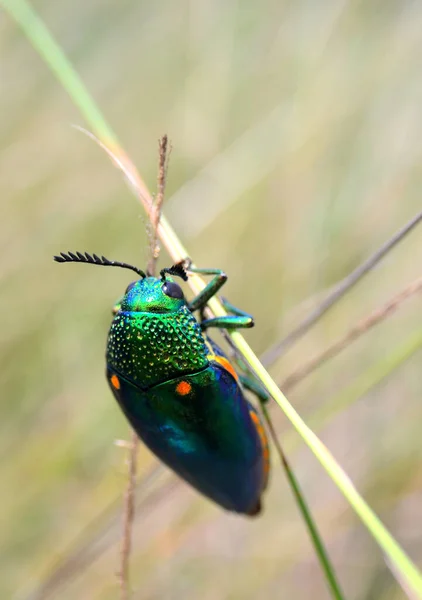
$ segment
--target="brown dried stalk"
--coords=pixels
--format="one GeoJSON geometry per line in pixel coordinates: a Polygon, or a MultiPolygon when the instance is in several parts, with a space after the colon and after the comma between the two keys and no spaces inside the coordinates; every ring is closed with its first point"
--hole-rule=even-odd
{"type": "Polygon", "coordinates": [[[328,360],[334,357],[367,331],[371,328],[385,319],[395,312],[406,299],[422,290],[422,277],[414,281],[398,294],[391,298],[387,303],[375,310],[368,316],[360,321],[344,336],[331,345],[322,352],[310,360],[290,375],[282,382],[280,386],[283,391],[289,390],[316,369],[328,360]]]}
{"type": "MultiPolygon", "coordinates": [[[[123,523],[123,533],[120,557],[120,568],[118,574],[121,592],[120,596],[122,600],[128,600],[130,596],[129,583],[129,566],[131,549],[132,533],[132,529],[135,512],[135,495],[137,464],[137,458],[139,443],[139,439],[135,431],[132,431],[128,461],[128,482],[124,498],[123,523]]],[[[152,204],[151,226],[150,235],[150,256],[148,264],[148,273],[154,277],[156,270],[156,264],[159,256],[160,250],[157,231],[160,219],[165,190],[167,169],[168,147],[168,139],[166,134],[159,141],[159,154],[157,184],[157,192],[155,200],[152,204]]]]}
{"type": "Polygon", "coordinates": [[[370,271],[401,241],[422,221],[422,211],[416,215],[352,272],[339,282],[317,308],[313,311],[293,330],[285,337],[271,346],[261,357],[261,361],[264,366],[268,366],[281,356],[314,325],[326,312],[370,271]]]}
{"type": "Polygon", "coordinates": [[[160,247],[158,243],[158,235],[157,231],[164,199],[168,161],[169,155],[171,151],[171,147],[168,143],[168,139],[167,135],[164,135],[159,141],[159,159],[157,179],[157,192],[154,203],[153,201],[150,221],[151,225],[150,244],[150,258],[148,264],[148,273],[154,276],[156,264],[160,251],[160,247]]]}
{"type": "Polygon", "coordinates": [[[129,590],[129,560],[131,549],[131,538],[132,526],[134,518],[134,494],[136,478],[137,457],[137,453],[139,441],[137,434],[132,430],[131,440],[129,444],[128,469],[128,483],[125,492],[124,498],[123,521],[123,533],[120,557],[120,569],[117,575],[119,580],[121,593],[121,600],[128,600],[130,595],[129,590]]]}

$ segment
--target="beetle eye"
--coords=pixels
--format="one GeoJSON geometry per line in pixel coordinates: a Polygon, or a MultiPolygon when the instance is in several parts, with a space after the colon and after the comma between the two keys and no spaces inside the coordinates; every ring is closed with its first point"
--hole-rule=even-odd
{"type": "Polygon", "coordinates": [[[183,299],[184,297],[183,292],[180,286],[173,282],[167,281],[162,285],[162,289],[163,293],[172,298],[179,299],[183,299]]]}
{"type": "Polygon", "coordinates": [[[125,293],[126,294],[135,286],[137,282],[136,281],[131,283],[127,286],[125,293]]]}

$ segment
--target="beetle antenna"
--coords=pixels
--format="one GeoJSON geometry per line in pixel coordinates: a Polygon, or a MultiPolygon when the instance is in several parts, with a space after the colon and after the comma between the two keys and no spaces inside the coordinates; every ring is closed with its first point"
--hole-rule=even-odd
{"type": "Polygon", "coordinates": [[[165,274],[167,273],[170,275],[181,277],[184,281],[188,281],[188,277],[184,266],[185,262],[186,261],[182,261],[178,263],[169,268],[165,268],[160,271],[160,274],[163,280],[165,280],[165,274]]]}
{"type": "Polygon", "coordinates": [[[54,261],[61,263],[69,262],[84,263],[102,266],[111,266],[129,269],[137,273],[140,277],[145,278],[146,276],[143,270],[127,263],[116,261],[111,261],[103,256],[100,257],[95,254],[83,253],[79,252],[73,253],[69,251],[68,253],[61,252],[59,256],[54,256],[54,261]]]}

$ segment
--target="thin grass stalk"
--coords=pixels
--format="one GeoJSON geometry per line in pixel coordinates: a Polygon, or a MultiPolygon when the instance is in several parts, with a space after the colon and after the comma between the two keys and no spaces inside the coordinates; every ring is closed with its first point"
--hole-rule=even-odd
{"type": "Polygon", "coordinates": [[[284,379],[279,387],[285,392],[295,386],[318,368],[328,361],[336,356],[373,327],[382,322],[393,314],[397,309],[401,307],[405,300],[418,293],[422,290],[422,276],[409,284],[404,289],[380,307],[371,312],[368,316],[361,320],[355,325],[343,336],[304,364],[299,368],[284,379]]]}
{"type": "Polygon", "coordinates": [[[126,600],[130,597],[129,578],[129,561],[132,543],[132,530],[135,514],[134,498],[135,494],[137,466],[137,456],[139,444],[139,439],[135,431],[132,431],[129,445],[128,466],[128,481],[124,496],[123,519],[123,528],[119,570],[117,573],[120,589],[120,596],[121,600],[126,600]]]}
{"type": "Polygon", "coordinates": [[[153,204],[150,224],[151,228],[150,241],[150,256],[148,264],[148,273],[155,276],[156,272],[156,266],[160,251],[160,247],[158,243],[158,234],[157,232],[162,212],[166,183],[169,156],[171,151],[171,146],[169,144],[167,135],[163,135],[159,142],[159,157],[157,179],[157,193],[153,204]]]}
{"type": "MultiPolygon", "coordinates": [[[[332,564],[322,538],[319,533],[311,512],[297,480],[291,468],[286,455],[279,441],[271,418],[266,406],[267,398],[262,397],[255,392],[259,398],[259,409],[265,421],[272,440],[291,490],[307,529],[317,557],[327,582],[330,593],[335,600],[345,600],[332,564]]],[[[233,346],[227,331],[223,331],[223,336],[232,348],[234,361],[237,363],[241,371],[248,373],[248,369],[237,354],[237,349],[233,346]]]]}
{"type": "Polygon", "coordinates": [[[327,582],[332,597],[338,600],[343,600],[344,597],[328,554],[306,501],[299,484],[290,465],[279,441],[270,416],[264,403],[261,403],[261,409],[265,419],[267,427],[269,431],[281,463],[301,514],[308,530],[316,554],[318,558],[327,582]]]}
{"type": "MultiPolygon", "coordinates": [[[[236,331],[229,335],[236,347],[258,379],[284,412],[294,427],[317,458],[387,556],[389,562],[394,563],[395,571],[401,573],[403,581],[422,599],[422,574],[360,495],[349,478],[325,446],[309,428],[285,397],[241,335],[236,331]]],[[[75,71],[40,19],[25,0],[0,0],[0,3],[19,24],[28,38],[54,72],[102,143],[114,157],[114,161],[123,171],[149,216],[152,210],[152,201],[147,189],[132,163],[118,143],[117,138],[110,129],[75,71]]],[[[163,214],[157,229],[158,235],[175,262],[185,259],[188,254],[163,214]]],[[[209,307],[216,316],[221,316],[226,314],[221,304],[215,297],[209,301],[209,307]]],[[[195,293],[205,286],[197,274],[192,274],[188,282],[195,293]]]]}
{"type": "Polygon", "coordinates": [[[355,401],[371,391],[376,386],[389,376],[417,352],[422,349],[422,328],[409,334],[404,341],[399,343],[392,348],[389,354],[372,364],[349,385],[331,398],[309,418],[314,428],[323,426],[327,419],[332,417],[354,403],[355,401]]]}
{"type": "Polygon", "coordinates": [[[395,540],[374,512],[360,495],[352,482],[325,446],[302,419],[266,371],[256,356],[239,333],[235,332],[230,336],[251,368],[268,392],[282,409],[300,435],[348,501],[367,528],[389,558],[405,576],[408,583],[422,598],[422,575],[416,566],[395,540]]]}
{"type": "MultiPolygon", "coordinates": [[[[121,496],[113,500],[87,527],[94,530],[90,536],[86,536],[86,529],[83,530],[83,535],[78,536],[64,553],[62,560],[57,561],[55,568],[38,583],[36,588],[26,595],[19,594],[20,600],[47,600],[52,597],[59,598],[59,590],[63,590],[71,581],[84,573],[100,556],[109,551],[111,546],[115,543],[120,533],[120,518],[121,496]],[[99,530],[98,524],[103,524],[99,530]]],[[[142,497],[137,499],[135,506],[135,513],[142,509],[142,513],[146,519],[156,508],[161,499],[171,494],[178,487],[178,481],[173,478],[165,481],[161,484],[162,469],[156,466],[136,487],[137,491],[142,485],[142,497]],[[149,493],[145,494],[144,484],[145,484],[149,493]],[[155,487],[158,478],[160,483],[159,487],[155,487]]]]}
{"type": "Polygon", "coordinates": [[[281,356],[315,324],[324,316],[327,311],[351,289],[368,273],[400,242],[422,221],[422,210],[401,228],[368,258],[353,271],[343,279],[337,283],[327,296],[297,327],[281,340],[277,342],[272,346],[262,355],[261,360],[264,366],[268,366],[281,356]]]}
{"type": "MultiPolygon", "coordinates": [[[[128,471],[128,480],[124,502],[122,547],[120,557],[120,568],[118,573],[118,577],[121,593],[121,600],[128,600],[130,593],[129,575],[132,533],[135,514],[135,499],[137,464],[137,458],[139,447],[139,439],[137,434],[133,429],[131,438],[128,461],[129,466],[128,471]]],[[[150,255],[148,265],[148,273],[152,276],[156,276],[156,269],[157,261],[159,257],[160,249],[158,242],[157,230],[161,215],[166,183],[168,139],[165,134],[159,141],[159,153],[157,183],[157,192],[155,200],[152,204],[152,212],[150,238],[150,255]]]]}

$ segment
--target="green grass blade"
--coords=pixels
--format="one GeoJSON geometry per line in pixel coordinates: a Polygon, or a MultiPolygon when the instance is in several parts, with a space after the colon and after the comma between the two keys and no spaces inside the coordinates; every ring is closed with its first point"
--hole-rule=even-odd
{"type": "Polygon", "coordinates": [[[422,599],[422,574],[389,532],[374,512],[360,495],[351,481],[329,451],[302,419],[267,372],[251,349],[239,333],[235,332],[231,336],[258,378],[281,408],[332,479],[365,525],[381,547],[386,556],[397,568],[410,588],[422,599]]]}
{"type": "Polygon", "coordinates": [[[332,418],[343,410],[350,406],[361,397],[368,393],[374,387],[385,379],[411,357],[416,352],[422,348],[422,329],[412,333],[389,352],[386,356],[372,364],[352,382],[346,387],[327,401],[322,408],[317,409],[310,417],[313,428],[319,428],[325,424],[327,420],[332,418]]]}
{"type": "Polygon", "coordinates": [[[246,389],[253,393],[259,401],[261,412],[266,424],[281,464],[303,520],[307,529],[316,554],[323,572],[326,578],[329,589],[333,598],[337,600],[343,600],[344,598],[332,564],[322,538],[319,533],[316,525],[303,493],[291,467],[283,448],[279,440],[267,407],[267,402],[269,398],[260,386],[255,381],[252,377],[245,364],[235,355],[235,360],[241,372],[249,374],[245,376],[241,374],[240,379],[246,389]]]}
{"type": "MultiPolygon", "coordinates": [[[[364,372],[359,375],[348,385],[342,390],[329,399],[323,406],[317,409],[308,416],[307,420],[314,430],[319,430],[332,420],[344,410],[348,408],[390,376],[392,372],[399,368],[418,351],[422,348],[422,329],[413,333],[381,359],[368,367],[364,372]]],[[[283,447],[288,449],[288,453],[297,448],[299,440],[293,430],[285,433],[283,447]]]]}
{"type": "Polygon", "coordinates": [[[1,4],[21,26],[30,41],[54,73],[57,78],[69,94],[85,119],[95,133],[102,141],[107,142],[114,146],[117,142],[116,137],[99,110],[80,77],[62,51],[48,30],[44,23],[28,3],[23,0],[1,0],[1,4]]]}
{"type": "Polygon", "coordinates": [[[286,457],[282,447],[278,440],[271,418],[264,403],[261,403],[261,408],[269,430],[291,489],[310,536],[315,551],[328,584],[332,597],[338,600],[343,600],[344,597],[336,577],[335,572],[323,542],[306,501],[295,476],[286,457]]]}
{"type": "MultiPolygon", "coordinates": [[[[236,332],[231,334],[232,339],[239,351],[265,387],[281,408],[353,508],[380,546],[388,559],[392,563],[406,585],[422,599],[422,575],[415,565],[394,539],[362,497],[328,450],[304,422],[271,378],[241,335],[236,332]]],[[[117,138],[109,127],[77,74],[38,16],[24,0],[0,0],[0,3],[20,25],[28,38],[50,67],[78,107],[89,125],[102,142],[118,152],[120,156],[126,156],[118,144],[117,138]]],[[[162,241],[175,261],[184,259],[188,254],[166,219],[162,217],[158,232],[162,241]]],[[[226,314],[218,300],[214,298],[209,303],[210,308],[217,316],[226,314]]],[[[197,276],[191,278],[191,285],[199,291],[203,285],[197,276]]],[[[145,207],[148,212],[148,202],[145,207]]]]}

